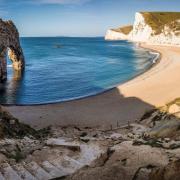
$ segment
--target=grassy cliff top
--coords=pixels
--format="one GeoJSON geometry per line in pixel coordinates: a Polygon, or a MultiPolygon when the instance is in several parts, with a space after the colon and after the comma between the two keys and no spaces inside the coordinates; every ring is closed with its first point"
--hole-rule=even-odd
{"type": "Polygon", "coordinates": [[[120,32],[126,35],[127,35],[132,31],[133,27],[132,25],[126,25],[128,26],[124,26],[116,29],[111,29],[116,32],[120,32]]]}
{"type": "Polygon", "coordinates": [[[169,26],[171,28],[175,31],[180,31],[180,22],[177,23],[177,19],[178,20],[180,21],[180,12],[141,12],[141,13],[145,19],[145,21],[155,32],[155,34],[160,34],[165,25],[169,26]]]}

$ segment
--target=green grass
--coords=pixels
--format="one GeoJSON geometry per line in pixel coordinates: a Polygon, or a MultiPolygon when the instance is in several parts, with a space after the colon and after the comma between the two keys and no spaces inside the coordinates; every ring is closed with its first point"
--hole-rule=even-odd
{"type": "Polygon", "coordinates": [[[180,12],[141,12],[141,13],[145,19],[145,22],[154,30],[154,34],[157,35],[161,33],[164,28],[165,25],[169,26],[170,28],[178,34],[180,30],[180,12]],[[179,20],[179,22],[176,21],[179,20]]]}
{"type": "Polygon", "coordinates": [[[132,25],[127,25],[129,26],[125,26],[115,29],[111,29],[116,32],[120,32],[126,35],[127,35],[132,31],[133,27],[132,25]]]}

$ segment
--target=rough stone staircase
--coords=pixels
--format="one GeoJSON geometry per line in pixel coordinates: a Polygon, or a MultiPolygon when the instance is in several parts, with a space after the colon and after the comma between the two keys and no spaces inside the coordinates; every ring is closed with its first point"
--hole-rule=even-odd
{"type": "Polygon", "coordinates": [[[51,179],[68,175],[73,173],[77,170],[81,168],[87,164],[85,164],[80,162],[70,157],[66,156],[60,159],[55,159],[51,161],[43,161],[42,163],[38,163],[34,161],[29,163],[21,162],[20,164],[12,165],[11,165],[7,163],[2,164],[0,170],[0,180],[47,180],[51,179]]]}
{"type": "Polygon", "coordinates": [[[8,163],[4,163],[0,165],[0,180],[48,180],[56,178],[58,178],[69,175],[73,173],[79,169],[85,166],[90,164],[96,159],[103,153],[101,149],[98,146],[80,145],[80,149],[81,149],[79,154],[78,157],[74,158],[66,155],[62,155],[61,157],[56,157],[56,155],[53,159],[49,160],[45,157],[46,160],[39,162],[32,161],[30,162],[25,162],[25,161],[12,165],[8,163]]]}

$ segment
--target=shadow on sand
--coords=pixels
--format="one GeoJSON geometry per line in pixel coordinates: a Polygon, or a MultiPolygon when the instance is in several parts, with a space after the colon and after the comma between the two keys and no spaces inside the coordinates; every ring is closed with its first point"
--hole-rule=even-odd
{"type": "Polygon", "coordinates": [[[125,97],[121,94],[117,88],[113,89],[99,95],[88,97],[83,99],[60,103],[43,105],[27,106],[6,106],[7,110],[11,112],[15,117],[19,118],[20,121],[27,123],[35,127],[40,128],[45,127],[51,125],[56,125],[65,126],[69,125],[95,127],[100,126],[106,128],[114,127],[126,124],[129,122],[133,122],[141,118],[146,111],[154,109],[154,106],[147,103],[142,100],[135,97],[125,97]]]}

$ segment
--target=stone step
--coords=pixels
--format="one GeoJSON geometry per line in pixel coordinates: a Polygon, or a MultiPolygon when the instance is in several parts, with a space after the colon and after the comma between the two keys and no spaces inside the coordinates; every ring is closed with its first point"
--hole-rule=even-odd
{"type": "Polygon", "coordinates": [[[0,174],[0,180],[5,180],[5,179],[1,173],[0,174]]]}
{"type": "Polygon", "coordinates": [[[24,180],[37,180],[37,178],[36,178],[29,172],[21,165],[19,164],[17,164],[13,166],[13,169],[17,171],[18,175],[24,180]]]}
{"type": "Polygon", "coordinates": [[[82,144],[84,145],[81,145],[81,151],[80,156],[78,160],[81,163],[85,165],[89,165],[102,154],[106,152],[104,151],[97,146],[96,144],[86,145],[82,144]]]}
{"type": "Polygon", "coordinates": [[[22,180],[22,179],[12,167],[7,163],[6,163],[4,164],[3,165],[2,170],[2,174],[4,177],[4,179],[9,180],[22,180]]]}
{"type": "Polygon", "coordinates": [[[44,161],[44,163],[43,161],[41,165],[52,177],[53,178],[62,177],[66,175],[66,173],[61,169],[59,169],[52,164],[48,161],[44,161]]]}
{"type": "Polygon", "coordinates": [[[54,165],[56,167],[64,172],[64,176],[65,176],[69,175],[73,173],[73,171],[71,167],[68,167],[67,163],[65,166],[62,162],[64,160],[61,158],[56,158],[58,159],[51,160],[50,163],[54,165]]]}
{"type": "Polygon", "coordinates": [[[41,180],[47,180],[52,178],[50,174],[42,168],[35,162],[33,162],[35,161],[31,162],[26,165],[25,166],[26,169],[33,175],[38,179],[41,180]]]}
{"type": "Polygon", "coordinates": [[[79,143],[75,142],[68,141],[64,139],[60,138],[51,138],[46,141],[46,145],[55,147],[56,146],[60,146],[76,151],[80,151],[80,147],[79,143]]]}
{"type": "Polygon", "coordinates": [[[65,175],[68,175],[74,173],[74,172],[84,166],[82,165],[84,164],[82,164],[75,160],[67,156],[62,157],[64,158],[58,158],[50,162],[52,164],[58,168],[59,169],[65,172],[65,175]]]}
{"type": "Polygon", "coordinates": [[[70,166],[71,167],[76,170],[81,168],[85,165],[84,164],[68,156],[64,156],[64,160],[68,162],[69,162],[70,166]]]}

